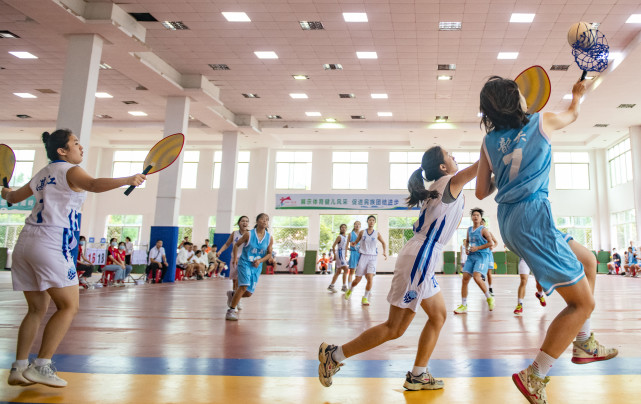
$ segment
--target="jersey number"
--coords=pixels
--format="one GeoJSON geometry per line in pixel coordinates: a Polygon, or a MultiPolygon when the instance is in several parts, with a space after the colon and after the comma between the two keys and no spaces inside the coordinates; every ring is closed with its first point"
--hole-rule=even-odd
{"type": "Polygon", "coordinates": [[[522,148],[517,148],[513,150],[513,152],[508,154],[503,157],[503,162],[506,166],[511,164],[510,169],[509,178],[511,182],[518,174],[522,160],[523,152],[522,148]]]}

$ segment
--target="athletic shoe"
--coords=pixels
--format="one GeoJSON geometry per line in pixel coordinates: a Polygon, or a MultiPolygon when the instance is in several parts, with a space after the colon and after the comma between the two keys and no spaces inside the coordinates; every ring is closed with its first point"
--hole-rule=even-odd
{"type": "Polygon", "coordinates": [[[442,380],[438,380],[434,379],[432,375],[424,372],[418,376],[414,376],[411,372],[407,372],[407,373],[404,385],[403,385],[405,389],[414,391],[425,390],[435,390],[444,388],[444,383],[442,380]]]}
{"type": "Polygon", "coordinates": [[[349,300],[351,296],[352,292],[351,288],[350,290],[349,288],[345,293],[344,298],[346,299],[344,300],[349,300]]]}
{"type": "Polygon", "coordinates": [[[495,306],[495,301],[494,297],[490,297],[486,299],[488,304],[489,311],[493,311],[493,310],[495,306]]]}
{"type": "Polygon", "coordinates": [[[320,383],[326,387],[330,387],[332,384],[332,376],[338,372],[343,364],[336,362],[333,358],[332,354],[336,351],[338,347],[334,345],[329,345],[326,343],[322,343],[319,348],[318,358],[320,363],[318,369],[320,383]]]}
{"type": "Polygon", "coordinates": [[[66,381],[57,376],[55,367],[54,367],[52,362],[48,364],[43,366],[39,366],[31,365],[23,372],[22,376],[31,382],[35,383],[39,383],[50,387],[54,387],[59,388],[68,386],[66,381]]]}
{"type": "Polygon", "coordinates": [[[231,306],[233,298],[234,291],[227,291],[227,304],[228,308],[231,308],[231,306]]]}
{"type": "Polygon", "coordinates": [[[236,308],[238,310],[243,310],[242,299],[238,302],[238,304],[236,308]]]}
{"type": "Polygon", "coordinates": [[[583,342],[573,341],[573,353],[572,362],[578,364],[584,364],[599,361],[607,360],[613,358],[618,355],[618,350],[614,348],[607,348],[600,344],[594,337],[594,333],[592,332],[589,339],[583,342]]]}
{"type": "Polygon", "coordinates": [[[494,295],[492,288],[489,288],[489,292],[491,296],[495,296],[494,295]]]}
{"type": "Polygon", "coordinates": [[[361,302],[363,306],[369,306],[370,304],[367,298],[365,297],[363,297],[361,302]]]}
{"type": "Polygon", "coordinates": [[[465,305],[461,304],[458,308],[454,310],[454,313],[457,314],[463,314],[467,313],[467,305],[465,305]]]}
{"type": "Polygon", "coordinates": [[[535,295],[540,302],[541,306],[545,307],[546,306],[546,302],[545,297],[543,294],[539,294],[538,292],[535,292],[535,295]]]}
{"type": "Polygon", "coordinates": [[[333,293],[337,293],[337,290],[336,290],[334,285],[329,285],[327,289],[329,291],[333,293]]]}
{"type": "Polygon", "coordinates": [[[550,379],[548,376],[542,379],[533,374],[531,365],[528,368],[516,374],[511,375],[513,382],[526,399],[532,404],[547,404],[547,396],[545,388],[550,379]]]}
{"type": "Polygon", "coordinates": [[[518,316],[521,316],[523,312],[523,309],[522,304],[519,303],[516,307],[515,311],[514,309],[514,314],[518,316]]]}
{"type": "Polygon", "coordinates": [[[346,292],[347,290],[347,286],[345,285],[343,285],[341,289],[341,292],[346,292]]]}
{"type": "Polygon", "coordinates": [[[230,308],[227,311],[225,319],[231,321],[238,321],[238,311],[234,309],[230,308]]]}
{"type": "Polygon", "coordinates": [[[23,376],[23,372],[27,370],[31,365],[29,365],[25,367],[12,367],[9,374],[8,380],[8,384],[14,386],[27,386],[36,384],[27,379],[23,376]]]}

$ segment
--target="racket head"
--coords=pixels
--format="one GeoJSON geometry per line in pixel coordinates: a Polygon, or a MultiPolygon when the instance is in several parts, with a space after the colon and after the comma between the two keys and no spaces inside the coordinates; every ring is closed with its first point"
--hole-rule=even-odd
{"type": "Polygon", "coordinates": [[[160,171],[171,165],[178,157],[183,149],[185,137],[182,133],[176,133],[162,139],[153,146],[145,159],[143,167],[153,166],[152,167],[148,174],[152,174],[160,171]]]}
{"type": "Polygon", "coordinates": [[[549,77],[544,68],[538,65],[536,65],[526,69],[518,75],[515,81],[524,97],[525,97],[528,108],[526,112],[530,114],[541,111],[549,100],[551,92],[551,85],[549,77]]]}
{"type": "Polygon", "coordinates": [[[5,144],[0,144],[0,183],[5,177],[8,184],[11,180],[15,166],[16,159],[15,155],[13,151],[10,147],[5,144]]]}

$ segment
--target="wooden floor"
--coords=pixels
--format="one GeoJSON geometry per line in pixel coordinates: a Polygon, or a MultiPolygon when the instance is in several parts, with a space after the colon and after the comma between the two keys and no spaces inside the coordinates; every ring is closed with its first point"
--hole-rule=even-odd
{"type": "MultiPolygon", "coordinates": [[[[405,392],[402,386],[404,375],[412,366],[418,337],[427,317],[420,312],[403,337],[346,361],[330,388],[323,388],[317,380],[317,347],[323,341],[340,345],[387,318],[389,308],[386,298],[392,276],[377,275],[369,308],[360,305],[364,282],[355,291],[351,301],[344,301],[342,293],[332,294],[325,290],[331,277],[319,275],[263,275],[252,298],[244,300],[239,322],[225,322],[227,280],[184,281],[176,284],[146,285],[81,291],[81,310],[54,359],[61,376],[69,381],[69,388],[53,389],[42,386],[12,387],[2,383],[0,402],[61,403],[426,403],[525,403],[509,376],[529,364],[539,348],[545,328],[563,306],[558,293],[548,298],[548,307],[542,308],[534,296],[534,284],[529,284],[522,318],[513,316],[518,276],[495,276],[496,309],[490,313],[480,291],[471,284],[468,314],[455,316],[452,311],[460,302],[460,276],[438,276],[450,313],[429,366],[434,375],[446,381],[442,391],[405,392]]],[[[597,308],[592,318],[592,327],[601,342],[619,348],[620,356],[612,360],[588,365],[573,365],[569,348],[552,369],[548,393],[551,403],[637,403],[641,385],[641,280],[600,274],[597,280],[597,308]]],[[[8,369],[14,359],[17,328],[27,308],[21,293],[12,292],[9,272],[0,272],[0,368],[8,369]]],[[[8,370],[0,370],[0,377],[6,380],[8,370]]]]}

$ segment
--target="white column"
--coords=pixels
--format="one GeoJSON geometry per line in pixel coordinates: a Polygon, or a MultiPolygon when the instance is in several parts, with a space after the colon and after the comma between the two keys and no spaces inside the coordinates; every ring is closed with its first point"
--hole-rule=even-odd
{"type": "Polygon", "coordinates": [[[610,251],[612,243],[610,237],[610,212],[608,196],[608,174],[607,153],[607,149],[600,149],[590,153],[591,161],[594,161],[594,169],[590,172],[594,174],[594,182],[596,191],[597,207],[595,222],[593,225],[593,235],[594,249],[599,250],[610,251]]]}
{"type": "MultiPolygon", "coordinates": [[[[178,159],[169,167],[159,172],[158,187],[156,199],[156,206],[154,226],[177,226],[180,205],[181,193],[181,183],[183,156],[182,152],[178,159]]],[[[175,133],[180,133],[187,134],[190,100],[188,97],[181,96],[167,97],[164,132],[163,137],[166,137],[175,133]]]]}
{"type": "MultiPolygon", "coordinates": [[[[59,105],[57,121],[57,128],[69,128],[79,139],[81,144],[89,148],[95,102],[95,95],[98,81],[99,67],[103,44],[102,38],[94,34],[70,35],[68,45],[67,56],[59,105]]],[[[85,167],[88,160],[86,151],[82,166],[85,167]]]]}
{"type": "Polygon", "coordinates": [[[634,194],[634,202],[637,234],[635,242],[637,243],[641,242],[641,126],[634,126],[629,129],[630,137],[631,153],[633,173],[633,181],[632,179],[634,194]]]}
{"type": "MultiPolygon", "coordinates": [[[[309,218],[309,226],[307,242],[307,250],[312,251],[318,251],[320,247],[320,214],[312,211],[308,214],[309,218]]],[[[299,263],[299,272],[301,267],[299,263]]]]}
{"type": "Polygon", "coordinates": [[[249,186],[254,203],[254,210],[256,214],[273,210],[275,206],[274,198],[268,200],[268,186],[270,178],[275,178],[275,166],[272,167],[270,159],[270,148],[261,148],[252,150],[251,162],[249,172],[249,186]]]}
{"type": "Polygon", "coordinates": [[[223,132],[223,141],[222,158],[220,178],[220,187],[218,193],[218,198],[216,218],[216,233],[227,234],[232,233],[234,224],[232,223],[236,200],[236,188],[237,166],[239,143],[239,133],[234,131],[223,132]]]}

